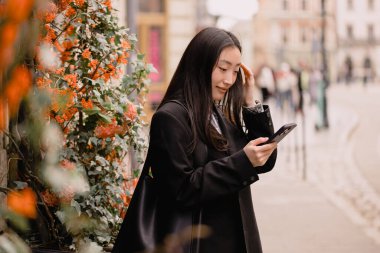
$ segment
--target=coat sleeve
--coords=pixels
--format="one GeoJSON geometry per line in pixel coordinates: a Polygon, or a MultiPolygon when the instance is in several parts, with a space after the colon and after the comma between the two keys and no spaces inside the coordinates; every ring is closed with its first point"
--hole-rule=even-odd
{"type": "MultiPolygon", "coordinates": [[[[253,112],[247,108],[243,108],[242,115],[243,113],[243,118],[247,132],[248,139],[251,140],[261,137],[269,137],[274,133],[274,129],[270,111],[269,106],[264,105],[264,112],[260,113],[253,112]]],[[[269,158],[265,165],[259,167],[255,167],[257,173],[264,173],[272,170],[275,164],[277,156],[277,148],[269,158]]]]}
{"type": "Polygon", "coordinates": [[[189,155],[187,151],[192,139],[191,130],[187,118],[186,111],[179,106],[176,106],[177,111],[160,109],[152,118],[150,136],[150,142],[152,153],[152,172],[154,177],[157,181],[160,188],[165,193],[168,198],[175,199],[178,204],[182,206],[194,206],[208,201],[217,199],[237,192],[258,180],[257,172],[248,159],[243,150],[213,161],[210,161],[199,167],[194,167],[194,162],[191,154],[189,155]],[[184,113],[177,113],[182,110],[184,113]]]}

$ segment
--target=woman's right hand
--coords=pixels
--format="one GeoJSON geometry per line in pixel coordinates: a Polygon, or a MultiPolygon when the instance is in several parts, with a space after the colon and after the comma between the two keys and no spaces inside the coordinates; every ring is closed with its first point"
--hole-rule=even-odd
{"type": "Polygon", "coordinates": [[[244,88],[245,106],[250,107],[254,106],[255,104],[254,93],[255,95],[255,82],[254,75],[250,68],[249,68],[244,64],[242,62],[241,67],[242,71],[244,72],[245,80],[243,80],[244,88]]]}
{"type": "Polygon", "coordinates": [[[277,143],[275,142],[259,146],[259,144],[263,143],[269,139],[266,137],[260,137],[249,142],[243,149],[245,153],[254,167],[263,166],[267,161],[272,153],[277,147],[277,143]]]}

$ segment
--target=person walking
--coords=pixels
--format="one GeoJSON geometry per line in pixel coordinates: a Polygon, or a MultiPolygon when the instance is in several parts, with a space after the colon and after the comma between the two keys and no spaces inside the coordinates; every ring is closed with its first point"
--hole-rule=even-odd
{"type": "Polygon", "coordinates": [[[352,84],[351,83],[353,80],[353,64],[352,60],[350,56],[347,56],[345,60],[345,77],[346,85],[352,84]]]}
{"type": "MultiPolygon", "coordinates": [[[[152,118],[150,129],[149,153],[151,164],[151,172],[157,186],[157,224],[159,228],[158,239],[162,252],[235,253],[262,253],[260,238],[252,203],[250,185],[259,179],[259,174],[272,170],[275,164],[277,153],[277,143],[263,144],[273,132],[273,126],[269,108],[264,106],[264,112],[256,111],[256,104],[253,98],[254,78],[252,72],[242,63],[240,42],[231,32],[216,28],[205,28],[194,37],[187,47],[172,78],[162,101],[152,118]],[[164,248],[168,238],[188,227],[192,228],[200,224],[209,228],[210,234],[204,238],[197,237],[192,231],[190,239],[174,252],[164,248]]],[[[127,252],[128,244],[133,244],[133,238],[126,238],[122,232],[124,223],[116,240],[113,252],[127,252]]],[[[128,211],[124,219],[128,219],[128,211]]],[[[143,251],[148,249],[142,248],[138,251],[143,251]]]]}
{"type": "Polygon", "coordinates": [[[371,58],[367,56],[364,60],[363,67],[363,72],[364,70],[363,77],[363,86],[366,86],[368,82],[372,81],[372,63],[371,58]]]}
{"type": "Polygon", "coordinates": [[[263,65],[260,69],[257,77],[256,80],[261,90],[263,101],[264,102],[265,102],[270,98],[275,95],[276,88],[275,85],[275,81],[273,71],[269,66],[265,65],[263,65]]]}

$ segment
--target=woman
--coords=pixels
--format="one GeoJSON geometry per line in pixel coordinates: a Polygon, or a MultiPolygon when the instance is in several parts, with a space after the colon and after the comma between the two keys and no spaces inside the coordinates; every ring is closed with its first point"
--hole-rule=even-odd
{"type": "MultiPolygon", "coordinates": [[[[159,199],[157,209],[159,213],[158,225],[160,229],[160,237],[163,242],[170,235],[178,233],[185,228],[200,224],[207,226],[211,232],[208,237],[200,239],[193,231],[179,252],[218,253],[262,252],[259,235],[253,210],[250,185],[258,179],[258,174],[270,171],[274,166],[276,158],[276,143],[262,145],[273,132],[273,128],[268,107],[264,113],[256,113],[249,108],[255,105],[253,97],[254,80],[251,72],[247,71],[245,85],[243,81],[240,43],[232,33],[216,28],[206,28],[198,33],[192,40],[185,51],[163,99],[151,122],[149,152],[152,174],[157,183],[159,199]]],[[[120,234],[117,248],[122,248],[120,234]]]]}

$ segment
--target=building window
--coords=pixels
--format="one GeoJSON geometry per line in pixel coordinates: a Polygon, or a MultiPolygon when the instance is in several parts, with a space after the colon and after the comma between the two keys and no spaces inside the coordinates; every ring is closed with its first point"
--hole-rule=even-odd
{"type": "Polygon", "coordinates": [[[370,23],[367,27],[368,39],[369,41],[373,41],[375,40],[374,31],[374,26],[371,24],[370,23]]]}
{"type": "Polygon", "coordinates": [[[163,51],[162,49],[164,48],[163,41],[163,28],[159,26],[150,26],[148,32],[148,42],[149,46],[147,48],[147,60],[154,66],[157,71],[157,73],[154,72],[149,75],[150,79],[155,83],[161,82],[164,81],[163,78],[164,63],[162,60],[165,56],[163,55],[163,51]]]}
{"type": "Polygon", "coordinates": [[[372,0],[368,0],[368,10],[371,10],[369,11],[374,10],[374,1],[372,0]]]}
{"type": "Polygon", "coordinates": [[[347,0],[347,9],[349,10],[353,10],[353,1],[351,0],[347,0]]]}
{"type": "Polygon", "coordinates": [[[347,38],[351,40],[355,38],[354,37],[353,29],[352,25],[347,25],[346,29],[347,31],[347,38]]]}
{"type": "Polygon", "coordinates": [[[161,12],[161,13],[165,11],[165,7],[164,0],[156,1],[158,0],[139,0],[139,11],[142,12],[148,13],[151,12],[161,12]]]}
{"type": "Polygon", "coordinates": [[[137,19],[138,29],[138,43],[139,51],[143,53],[147,62],[153,65],[157,72],[150,72],[149,77],[152,83],[150,87],[148,99],[150,108],[146,108],[148,115],[156,109],[162,98],[167,87],[167,61],[166,63],[167,55],[167,43],[165,35],[167,28],[167,13],[166,0],[135,0],[138,3],[139,11],[137,19]]]}
{"type": "Polygon", "coordinates": [[[301,3],[301,9],[305,11],[305,9],[306,11],[308,6],[307,5],[307,0],[302,0],[301,3]]]}
{"type": "Polygon", "coordinates": [[[283,0],[282,2],[282,6],[283,10],[288,10],[288,6],[289,8],[288,4],[289,4],[287,0],[283,0]]]}

